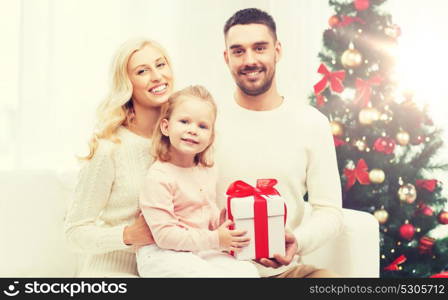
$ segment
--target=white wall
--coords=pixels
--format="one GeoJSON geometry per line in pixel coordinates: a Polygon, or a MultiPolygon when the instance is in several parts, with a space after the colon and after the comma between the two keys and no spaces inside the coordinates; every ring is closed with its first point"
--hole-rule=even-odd
{"type": "MultiPolygon", "coordinates": [[[[279,38],[282,42],[284,55],[278,66],[278,82],[282,94],[306,101],[314,83],[319,79],[317,54],[322,46],[322,34],[332,13],[326,0],[148,0],[0,0],[0,25],[6,37],[0,50],[0,169],[67,168],[76,166],[75,154],[83,152],[93,124],[95,108],[107,91],[111,56],[120,43],[132,36],[145,36],[155,39],[165,46],[172,57],[179,87],[195,83],[207,86],[218,101],[229,101],[227,96],[233,88],[233,83],[222,58],[223,44],[222,27],[227,18],[239,9],[255,6],[270,12],[277,21],[279,38]]],[[[416,24],[428,27],[441,34],[447,23],[443,15],[447,7],[444,0],[426,0],[424,5],[417,1],[406,1],[406,10],[401,0],[389,0],[388,7],[405,33],[416,24]],[[424,22],[414,22],[423,18],[430,19],[424,22]]],[[[437,111],[447,111],[440,100],[437,111]]],[[[440,57],[441,64],[447,59],[440,57]]]]}

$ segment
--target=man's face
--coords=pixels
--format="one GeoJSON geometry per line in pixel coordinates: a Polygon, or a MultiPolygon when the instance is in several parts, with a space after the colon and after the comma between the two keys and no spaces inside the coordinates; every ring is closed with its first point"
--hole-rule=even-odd
{"type": "Polygon", "coordinates": [[[246,25],[236,25],[230,28],[226,36],[226,49],[224,53],[224,58],[237,85],[246,95],[255,96],[265,93],[271,87],[275,73],[275,66],[280,56],[281,46],[279,42],[275,40],[268,27],[262,24],[248,24],[246,25]]]}

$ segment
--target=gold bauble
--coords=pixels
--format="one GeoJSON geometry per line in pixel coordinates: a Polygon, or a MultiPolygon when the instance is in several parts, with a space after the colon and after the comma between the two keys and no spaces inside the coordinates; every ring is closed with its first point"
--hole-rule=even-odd
{"type": "Polygon", "coordinates": [[[400,201],[405,202],[410,204],[414,202],[416,200],[417,196],[417,192],[415,186],[411,184],[405,184],[400,187],[398,191],[398,194],[400,201]]]}
{"type": "Polygon", "coordinates": [[[359,66],[362,62],[363,59],[361,53],[356,49],[349,48],[342,53],[341,60],[342,65],[346,68],[355,68],[359,66]]]}
{"type": "Polygon", "coordinates": [[[388,218],[388,213],[387,211],[383,209],[379,209],[374,212],[374,216],[378,221],[381,224],[383,224],[387,222],[388,218]]]}
{"type": "Polygon", "coordinates": [[[380,183],[384,182],[385,178],[385,174],[383,170],[375,168],[369,172],[369,178],[372,183],[380,184],[380,183]]]}
{"type": "Polygon", "coordinates": [[[343,129],[343,125],[339,122],[337,121],[333,121],[329,123],[331,124],[330,125],[332,133],[335,136],[342,136],[344,131],[343,129]]]}
{"type": "Polygon", "coordinates": [[[409,143],[410,137],[409,133],[405,131],[401,131],[397,133],[396,137],[397,141],[400,145],[405,146],[409,143]]]}
{"type": "Polygon", "coordinates": [[[380,113],[377,109],[367,107],[369,108],[363,108],[359,113],[359,122],[364,125],[369,125],[378,120],[379,120],[380,114],[380,113]]]}

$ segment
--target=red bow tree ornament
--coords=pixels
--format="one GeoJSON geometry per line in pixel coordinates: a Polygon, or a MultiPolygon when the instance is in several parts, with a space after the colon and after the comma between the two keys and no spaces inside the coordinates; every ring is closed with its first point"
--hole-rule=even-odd
{"type": "Polygon", "coordinates": [[[345,78],[345,70],[341,70],[333,72],[330,72],[324,64],[319,65],[318,73],[325,75],[320,81],[314,85],[314,90],[317,100],[318,107],[324,105],[322,93],[329,85],[330,89],[334,92],[341,93],[344,89],[343,82],[345,78]]]}
{"type": "Polygon", "coordinates": [[[349,169],[345,168],[344,171],[344,175],[346,176],[347,180],[345,185],[345,189],[346,191],[350,189],[356,182],[357,181],[362,185],[367,185],[371,183],[369,178],[368,167],[364,159],[360,159],[357,164],[356,168],[353,169],[349,169]]]}
{"type": "Polygon", "coordinates": [[[379,86],[381,83],[383,79],[379,76],[375,76],[367,80],[365,80],[358,78],[356,80],[356,90],[355,104],[360,105],[363,107],[367,107],[370,102],[372,91],[372,87],[375,86],[379,86]]]}
{"type": "Polygon", "coordinates": [[[403,263],[407,260],[407,257],[405,255],[401,255],[390,264],[384,268],[384,270],[391,271],[398,271],[399,269],[399,265],[403,263]]]}
{"type": "Polygon", "coordinates": [[[367,23],[362,19],[359,17],[342,16],[342,21],[336,26],[344,27],[349,25],[355,22],[365,25],[367,23]]]}
{"type": "Polygon", "coordinates": [[[448,271],[444,271],[446,272],[443,272],[436,274],[430,276],[429,278],[448,278],[448,271]]]}
{"type": "Polygon", "coordinates": [[[416,186],[418,186],[420,188],[425,189],[431,192],[433,192],[437,186],[438,181],[434,179],[428,180],[418,180],[420,179],[416,180],[416,186]]]}
{"type": "Polygon", "coordinates": [[[335,147],[337,147],[347,144],[346,142],[341,139],[337,137],[333,136],[335,147]]]}

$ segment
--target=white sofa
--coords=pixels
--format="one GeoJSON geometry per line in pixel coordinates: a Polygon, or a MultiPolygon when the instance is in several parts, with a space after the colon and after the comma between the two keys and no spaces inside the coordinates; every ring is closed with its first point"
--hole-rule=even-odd
{"type": "MultiPolygon", "coordinates": [[[[46,170],[5,171],[0,172],[0,228],[2,243],[0,250],[0,277],[72,277],[76,276],[79,257],[69,250],[64,238],[63,227],[63,221],[69,197],[76,180],[76,172],[59,172],[46,170]]],[[[344,230],[341,235],[332,239],[323,247],[302,258],[305,262],[333,270],[345,277],[379,277],[379,234],[378,223],[372,215],[364,212],[344,209],[344,230]]]]}

